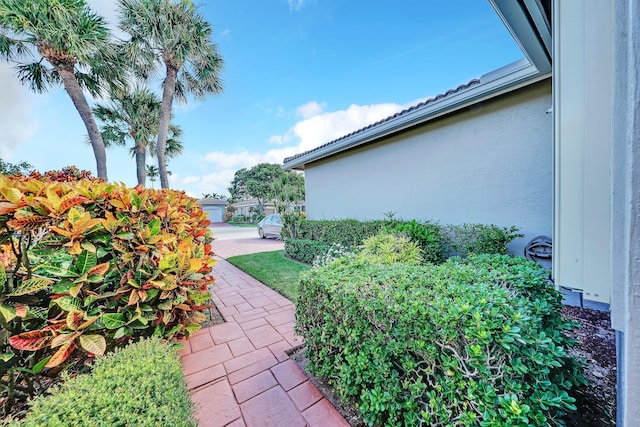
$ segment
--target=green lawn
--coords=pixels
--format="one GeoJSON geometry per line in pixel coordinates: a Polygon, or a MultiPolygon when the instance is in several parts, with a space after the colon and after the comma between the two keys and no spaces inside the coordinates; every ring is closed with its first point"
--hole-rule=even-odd
{"type": "Polygon", "coordinates": [[[254,227],[254,228],[258,225],[255,223],[242,223],[228,222],[229,225],[231,225],[239,227],[254,227]]]}
{"type": "Polygon", "coordinates": [[[285,257],[283,249],[279,251],[267,252],[230,257],[226,260],[245,272],[286,297],[292,301],[296,301],[298,294],[298,278],[300,273],[309,269],[310,267],[285,257]]]}

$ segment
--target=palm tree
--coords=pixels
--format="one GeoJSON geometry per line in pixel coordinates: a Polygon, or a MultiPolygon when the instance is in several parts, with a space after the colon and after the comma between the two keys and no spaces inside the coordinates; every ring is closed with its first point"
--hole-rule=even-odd
{"type": "Polygon", "coordinates": [[[222,91],[221,81],[219,76],[223,61],[211,39],[212,28],[197,11],[191,0],[119,0],[120,28],[132,36],[122,47],[124,54],[134,66],[134,70],[139,77],[148,78],[163,64],[165,71],[162,99],[157,138],[156,151],[162,188],[168,188],[168,180],[166,168],[166,149],[173,98],[185,103],[189,93],[198,100],[209,94],[216,94],[222,91]]]}
{"type": "MultiPolygon", "coordinates": [[[[92,110],[99,120],[105,123],[101,131],[106,147],[114,145],[124,145],[128,139],[134,141],[130,151],[136,162],[136,169],[138,184],[144,186],[146,179],[146,153],[148,148],[152,153],[155,146],[153,139],[157,133],[157,129],[160,112],[160,101],[156,95],[146,88],[137,87],[131,91],[115,90],[108,104],[99,104],[92,110]]],[[[170,137],[167,142],[166,156],[171,159],[182,153],[183,147],[179,138],[183,131],[176,125],[170,125],[169,131],[170,137]]]]}
{"type": "Polygon", "coordinates": [[[107,179],[106,153],[104,144],[83,90],[87,90],[92,96],[97,97],[107,84],[119,83],[118,61],[113,47],[109,42],[109,31],[103,18],[93,13],[84,0],[1,0],[0,5],[0,58],[16,63],[18,78],[32,90],[41,93],[56,85],[62,84],[84,122],[95,155],[98,177],[107,179]]]}
{"type": "Polygon", "coordinates": [[[152,189],[154,186],[154,182],[156,181],[159,174],[158,169],[155,165],[147,165],[146,168],[146,173],[150,180],[152,184],[152,189]]]}

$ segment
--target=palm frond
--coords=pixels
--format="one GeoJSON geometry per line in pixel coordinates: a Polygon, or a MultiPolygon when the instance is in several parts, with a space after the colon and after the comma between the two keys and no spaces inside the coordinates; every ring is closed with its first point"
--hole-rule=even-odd
{"type": "Polygon", "coordinates": [[[52,85],[59,83],[59,77],[57,73],[42,63],[42,61],[23,64],[18,64],[16,67],[18,77],[21,83],[29,87],[33,92],[40,93],[46,92],[52,85]]]}

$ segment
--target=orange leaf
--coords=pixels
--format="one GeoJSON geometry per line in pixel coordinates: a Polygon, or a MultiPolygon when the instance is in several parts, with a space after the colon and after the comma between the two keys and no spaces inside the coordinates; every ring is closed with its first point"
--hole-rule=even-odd
{"type": "Polygon", "coordinates": [[[95,266],[88,270],[87,275],[89,276],[93,275],[104,276],[104,274],[108,272],[110,267],[110,262],[105,262],[107,263],[102,263],[95,266]]]}
{"type": "Polygon", "coordinates": [[[47,347],[53,338],[51,334],[40,330],[36,330],[22,333],[18,335],[9,338],[9,342],[11,346],[19,350],[35,351],[47,347]]]}
{"type": "Polygon", "coordinates": [[[75,342],[71,342],[70,344],[64,345],[56,352],[45,366],[45,368],[52,368],[58,366],[66,360],[73,352],[77,346],[75,342]]]}
{"type": "Polygon", "coordinates": [[[80,244],[78,241],[75,241],[69,249],[68,252],[72,255],[77,255],[81,253],[82,251],[80,244]]]}
{"type": "Polygon", "coordinates": [[[184,304],[179,304],[175,307],[185,311],[191,311],[191,309],[188,305],[184,304]]]}
{"type": "Polygon", "coordinates": [[[18,230],[27,229],[33,229],[39,227],[43,223],[47,222],[49,219],[48,217],[40,216],[33,216],[27,217],[19,218],[7,221],[7,225],[8,225],[14,229],[18,230]]]}
{"type": "Polygon", "coordinates": [[[128,305],[133,305],[137,303],[140,299],[138,293],[134,290],[133,290],[130,295],[129,298],[128,305]]]}
{"type": "Polygon", "coordinates": [[[0,201],[0,215],[4,215],[15,211],[15,210],[21,205],[8,202],[0,201]]]}
{"type": "Polygon", "coordinates": [[[88,198],[81,196],[76,196],[66,195],[63,199],[60,205],[58,212],[63,213],[69,209],[74,206],[79,205],[89,200],[88,198]]]}

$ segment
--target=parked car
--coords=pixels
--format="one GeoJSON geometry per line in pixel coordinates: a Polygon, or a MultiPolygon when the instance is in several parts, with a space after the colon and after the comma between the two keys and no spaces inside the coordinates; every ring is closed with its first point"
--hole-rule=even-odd
{"type": "Polygon", "coordinates": [[[268,215],[257,224],[258,233],[261,238],[272,237],[280,238],[280,233],[283,226],[283,221],[281,215],[277,214],[268,215]]]}

